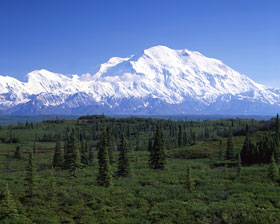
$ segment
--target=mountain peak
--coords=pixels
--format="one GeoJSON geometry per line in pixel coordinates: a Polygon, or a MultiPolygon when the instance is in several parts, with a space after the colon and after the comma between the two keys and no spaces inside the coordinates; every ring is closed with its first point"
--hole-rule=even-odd
{"type": "Polygon", "coordinates": [[[41,69],[39,70],[35,70],[27,74],[28,79],[41,78],[47,78],[55,76],[57,76],[57,74],[49,71],[45,69],[41,69]]]}
{"type": "Polygon", "coordinates": [[[31,109],[37,105],[46,107],[44,113],[51,112],[50,106],[55,107],[55,113],[76,113],[80,114],[102,112],[122,114],[129,114],[138,113],[145,114],[149,113],[156,114],[162,114],[166,113],[173,114],[199,113],[208,114],[235,113],[244,114],[275,113],[280,107],[280,90],[267,87],[256,83],[246,76],[232,69],[219,60],[207,57],[197,52],[185,49],[175,50],[162,45],[158,45],[126,58],[113,57],[100,66],[99,70],[94,76],[86,75],[69,77],[43,69],[33,71],[28,74],[28,82],[23,82],[7,77],[0,77],[0,102],[6,113],[20,113],[28,107],[32,111],[41,111],[31,109]]]}

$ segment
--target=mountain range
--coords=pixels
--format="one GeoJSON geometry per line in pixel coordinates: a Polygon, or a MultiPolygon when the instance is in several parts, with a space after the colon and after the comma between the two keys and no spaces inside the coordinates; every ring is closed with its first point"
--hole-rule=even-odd
{"type": "Polygon", "coordinates": [[[27,76],[27,82],[22,82],[10,76],[0,76],[0,114],[32,115],[37,114],[125,114],[129,115],[194,114],[209,115],[213,114],[248,115],[275,115],[280,109],[280,89],[272,88],[255,82],[247,76],[232,69],[219,60],[207,57],[198,52],[185,49],[181,50],[176,50],[163,46],[155,46],[127,58],[113,57],[100,66],[99,70],[96,74],[70,75],[57,74],[43,69],[30,72],[27,76]]]}

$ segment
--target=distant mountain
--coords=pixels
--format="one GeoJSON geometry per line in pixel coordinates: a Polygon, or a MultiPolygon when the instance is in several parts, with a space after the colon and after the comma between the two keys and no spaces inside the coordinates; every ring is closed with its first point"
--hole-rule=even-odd
{"type": "Polygon", "coordinates": [[[186,50],[175,50],[162,46],[156,46],[126,58],[113,57],[107,62],[101,65],[99,71],[93,75],[87,74],[80,76],[74,75],[70,77],[45,70],[37,70],[27,74],[27,82],[22,82],[14,78],[6,76],[0,76],[0,114],[23,114],[27,115],[36,114],[133,114],[143,115],[156,114],[207,114],[273,115],[280,111],[280,90],[256,83],[248,77],[235,71],[217,59],[209,58],[204,56],[198,52],[186,50]]]}

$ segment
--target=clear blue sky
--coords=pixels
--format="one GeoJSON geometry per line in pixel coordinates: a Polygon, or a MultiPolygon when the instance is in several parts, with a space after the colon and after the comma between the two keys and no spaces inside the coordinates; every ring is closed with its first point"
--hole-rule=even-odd
{"type": "Polygon", "coordinates": [[[25,75],[32,70],[44,68],[51,71],[66,74],[73,74],[94,73],[100,64],[106,61],[113,56],[125,57],[155,45],[165,45],[171,48],[196,50],[207,56],[219,59],[236,70],[247,75],[256,81],[280,88],[280,1],[266,0],[181,0],[94,0],[90,1],[80,0],[0,0],[0,74],[13,76],[22,80],[25,75]]]}

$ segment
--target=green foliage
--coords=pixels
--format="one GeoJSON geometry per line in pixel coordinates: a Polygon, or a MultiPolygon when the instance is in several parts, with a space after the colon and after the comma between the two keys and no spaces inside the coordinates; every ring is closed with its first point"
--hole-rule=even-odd
{"type": "Polygon", "coordinates": [[[75,177],[76,177],[76,170],[81,167],[80,149],[80,145],[79,142],[77,138],[75,129],[73,128],[69,139],[68,140],[66,144],[66,154],[64,164],[64,168],[69,170],[72,176],[75,177]]]}
{"type": "Polygon", "coordinates": [[[17,159],[22,159],[22,155],[20,146],[17,146],[13,157],[17,159]]]}
{"type": "Polygon", "coordinates": [[[50,174],[48,188],[48,197],[49,195],[48,199],[52,201],[56,200],[57,188],[56,184],[57,185],[55,174],[55,172],[53,166],[50,170],[50,174]]]}
{"type": "Polygon", "coordinates": [[[183,136],[182,127],[183,126],[179,125],[178,140],[178,147],[182,147],[183,145],[183,136]]]}
{"type": "Polygon", "coordinates": [[[219,160],[222,160],[223,158],[222,145],[222,140],[220,140],[219,143],[219,153],[218,157],[219,155],[219,160]]]}
{"type": "Polygon", "coordinates": [[[38,184],[38,180],[37,171],[34,162],[34,158],[32,153],[29,153],[29,157],[28,164],[26,168],[26,172],[25,183],[27,190],[27,192],[28,196],[32,198],[34,195],[37,189],[38,184]]]}
{"type": "Polygon", "coordinates": [[[271,157],[271,162],[268,168],[268,175],[271,180],[276,181],[279,179],[279,171],[274,158],[274,153],[271,157]]]}
{"type": "Polygon", "coordinates": [[[7,183],[4,190],[4,197],[1,201],[0,205],[0,220],[2,220],[7,217],[16,217],[18,215],[18,211],[16,205],[9,189],[9,187],[7,183]]]}
{"type": "Polygon", "coordinates": [[[56,144],[54,153],[53,158],[52,166],[55,168],[62,168],[63,166],[64,161],[63,156],[63,152],[61,148],[61,136],[59,136],[61,135],[57,136],[56,144]]]}
{"type": "Polygon", "coordinates": [[[229,177],[227,165],[224,165],[224,171],[223,169],[224,179],[229,179],[229,177]]]}
{"type": "Polygon", "coordinates": [[[238,159],[237,172],[237,177],[241,178],[239,177],[241,177],[242,167],[240,154],[238,154],[238,159]]]}
{"type": "Polygon", "coordinates": [[[109,187],[112,183],[112,178],[111,167],[110,165],[108,152],[107,139],[106,131],[105,130],[102,134],[100,141],[98,145],[98,165],[99,165],[97,178],[97,182],[100,186],[109,187]]]}
{"type": "Polygon", "coordinates": [[[92,148],[91,148],[87,151],[89,151],[88,154],[88,164],[89,166],[93,166],[94,164],[93,165],[94,156],[92,148]]]}
{"type": "Polygon", "coordinates": [[[106,142],[107,146],[109,159],[110,164],[113,164],[114,160],[113,155],[113,151],[115,147],[114,144],[113,136],[112,136],[110,128],[106,128],[106,134],[107,144],[106,142]]]}
{"type": "Polygon", "coordinates": [[[89,165],[89,156],[88,143],[83,139],[81,142],[81,162],[83,167],[87,167],[85,166],[89,165]]]}
{"type": "MultiPolygon", "coordinates": [[[[245,223],[279,223],[280,191],[277,182],[272,183],[267,171],[271,165],[264,162],[254,163],[261,158],[270,163],[272,153],[275,148],[275,119],[266,122],[240,119],[230,119],[198,122],[135,118],[111,118],[104,116],[89,117],[78,121],[44,122],[24,125],[3,126],[0,131],[0,186],[2,189],[7,181],[13,196],[17,211],[17,217],[4,217],[0,222],[13,224],[36,223],[157,223],[230,223],[234,224],[245,223]],[[97,143],[105,142],[100,133],[108,127],[117,145],[121,145],[121,134],[123,132],[129,146],[134,146],[138,143],[139,150],[148,149],[149,139],[153,143],[156,139],[155,127],[160,126],[163,138],[169,148],[164,170],[155,172],[146,166],[150,158],[150,151],[130,151],[130,164],[133,169],[133,175],[128,178],[115,178],[113,187],[108,188],[99,186],[98,178],[100,167],[84,164],[76,178],[69,178],[69,170],[60,169],[50,170],[53,160],[53,153],[56,146],[56,133],[61,133],[61,142],[66,142],[71,149],[71,129],[75,129],[79,152],[83,161],[83,148],[88,144],[88,158],[92,155],[92,162],[101,151],[99,145],[95,151],[97,143]],[[232,174],[238,173],[240,161],[219,159],[219,150],[227,149],[227,127],[232,126],[234,151],[236,155],[241,151],[246,135],[245,124],[250,124],[250,141],[254,147],[252,163],[242,167],[242,175],[236,179],[232,174]],[[37,177],[36,197],[30,198],[25,196],[23,185],[28,183],[22,177],[22,171],[26,166],[26,152],[32,152],[34,139],[36,139],[37,153],[36,167],[37,177]],[[10,172],[5,168],[6,154],[13,153],[18,143],[9,140],[17,138],[21,141],[22,160],[11,158],[10,163],[10,172]],[[187,188],[187,166],[189,167],[191,176],[195,177],[195,189],[189,194],[187,188]],[[182,128],[183,136],[183,146],[177,149],[179,124],[182,128]],[[196,133],[196,143],[193,146],[192,133],[196,133]],[[223,165],[227,165],[227,175],[223,174],[223,165]]],[[[110,166],[111,182],[113,181],[112,172],[118,173],[119,163],[109,163],[109,156],[107,152],[106,161],[110,166]]],[[[113,157],[117,159],[119,152],[112,150],[113,157]]],[[[0,200],[5,199],[4,195],[0,195],[0,200]]]]}
{"type": "Polygon", "coordinates": [[[232,129],[230,125],[228,132],[227,146],[226,153],[226,159],[229,160],[234,159],[233,144],[233,140],[232,129]]]}
{"type": "Polygon", "coordinates": [[[154,139],[154,143],[152,151],[150,153],[150,159],[149,164],[152,169],[164,169],[166,161],[166,153],[164,145],[163,134],[159,126],[157,126],[157,128],[154,139]]]}
{"type": "Polygon", "coordinates": [[[276,138],[280,139],[279,138],[280,133],[279,130],[279,114],[277,114],[275,122],[275,132],[276,138]]]}
{"type": "Polygon", "coordinates": [[[148,142],[148,147],[147,151],[151,152],[153,149],[153,141],[151,137],[148,142]]]}
{"type": "Polygon", "coordinates": [[[186,181],[187,179],[186,183],[187,181],[187,188],[189,192],[193,192],[193,191],[195,188],[194,182],[191,175],[191,171],[188,165],[187,167],[187,176],[186,181]]]}
{"type": "Polygon", "coordinates": [[[274,155],[276,163],[279,164],[280,160],[280,142],[279,137],[280,139],[279,124],[279,115],[278,113],[276,118],[275,125],[275,141],[274,148],[275,146],[274,151],[274,155]]]}
{"type": "Polygon", "coordinates": [[[117,173],[119,177],[130,177],[131,175],[131,164],[130,166],[129,146],[124,136],[124,134],[121,139],[120,145],[119,148],[120,153],[119,154],[118,167],[118,171],[117,173]]]}

